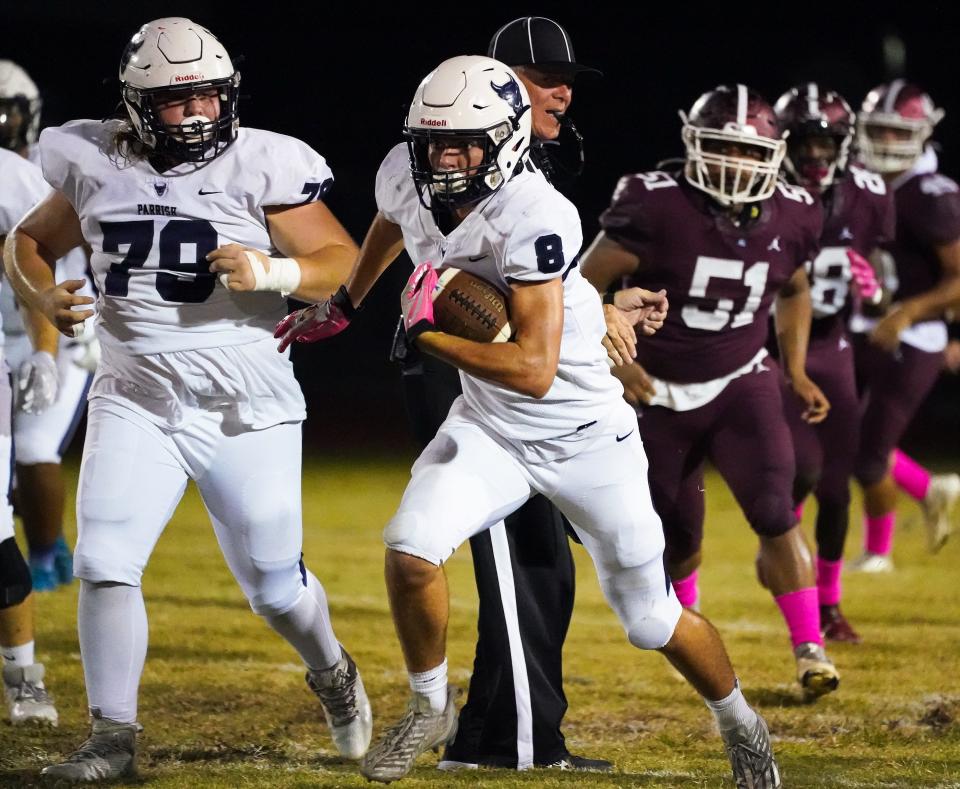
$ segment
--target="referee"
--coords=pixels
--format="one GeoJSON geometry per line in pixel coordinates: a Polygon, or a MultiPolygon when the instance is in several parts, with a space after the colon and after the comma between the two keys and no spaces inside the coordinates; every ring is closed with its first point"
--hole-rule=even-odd
{"type": "MultiPolygon", "coordinates": [[[[562,516],[545,497],[536,495],[508,519],[470,540],[479,597],[478,643],[467,702],[461,710],[456,738],[447,748],[438,767],[449,770],[487,766],[523,769],[535,766],[586,770],[611,770],[611,762],[570,755],[560,726],[568,704],[562,686],[562,650],[573,608],[575,585],[574,565],[562,516]]],[[[486,54],[514,68],[530,94],[534,142],[530,158],[553,183],[573,180],[583,162],[580,137],[565,113],[571,101],[573,81],[579,73],[597,71],[576,63],[569,35],[558,23],[543,17],[523,17],[506,24],[493,36],[486,54]]],[[[403,377],[406,406],[417,440],[423,446],[430,442],[461,390],[458,370],[431,356],[413,354],[404,361],[403,377]]]]}

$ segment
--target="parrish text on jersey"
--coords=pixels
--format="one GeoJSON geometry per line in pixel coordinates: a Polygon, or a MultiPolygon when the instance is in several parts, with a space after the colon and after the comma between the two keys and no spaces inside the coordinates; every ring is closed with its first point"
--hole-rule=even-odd
{"type": "Polygon", "coordinates": [[[236,293],[223,288],[210,272],[206,254],[229,242],[275,254],[264,209],[270,206],[292,206],[322,198],[334,178],[323,157],[297,139],[257,129],[241,128],[237,140],[215,159],[200,166],[190,162],[160,173],[147,160],[122,158],[114,142],[121,123],[80,120],[44,130],[39,143],[44,178],[70,201],[79,216],[84,237],[92,249],[91,268],[99,294],[98,337],[121,352],[136,354],[168,352],[242,344],[268,338],[285,311],[285,300],[275,292],[236,293]]]}
{"type": "Polygon", "coordinates": [[[727,211],[680,177],[660,170],[626,176],[619,181],[610,206],[600,218],[606,235],[639,258],[639,267],[629,283],[653,290],[666,289],[671,306],[665,324],[656,334],[637,343],[637,361],[657,378],[678,383],[696,383],[719,379],[742,367],[753,358],[766,342],[770,306],[776,295],[797,269],[816,257],[823,220],[820,203],[802,188],[780,182],[773,196],[759,204],[759,216],[738,226],[727,211]]]}

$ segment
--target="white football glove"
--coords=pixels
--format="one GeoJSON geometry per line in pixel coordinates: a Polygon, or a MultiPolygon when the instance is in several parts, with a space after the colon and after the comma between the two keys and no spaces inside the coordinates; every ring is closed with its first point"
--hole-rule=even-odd
{"type": "Polygon", "coordinates": [[[77,337],[77,342],[70,345],[71,355],[71,361],[78,367],[89,373],[95,373],[101,357],[101,349],[99,341],[96,337],[92,319],[78,325],[83,328],[77,337]]]}
{"type": "Polygon", "coordinates": [[[50,353],[43,351],[36,351],[20,365],[17,377],[16,394],[17,409],[29,414],[39,414],[53,405],[57,398],[59,390],[59,374],[55,358],[50,353]]]}

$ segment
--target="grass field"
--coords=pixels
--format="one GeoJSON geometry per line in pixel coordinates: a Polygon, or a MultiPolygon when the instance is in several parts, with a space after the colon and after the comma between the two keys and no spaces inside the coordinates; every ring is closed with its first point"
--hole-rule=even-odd
{"type": "MultiPolygon", "coordinates": [[[[722,632],[749,699],[761,708],[771,727],[786,787],[960,787],[960,539],[934,558],[924,554],[922,528],[901,529],[895,551],[898,569],[894,576],[848,576],[845,609],[866,643],[832,648],[843,678],[840,691],[810,706],[799,701],[786,634],[774,604],[753,578],[754,541],[722,483],[710,476],[705,566],[702,572],[703,609],[722,632]]],[[[156,550],[143,582],[150,624],[150,647],[140,695],[140,781],[155,787],[272,787],[367,786],[354,767],[337,759],[295,653],[252,614],[225,567],[195,491],[191,488],[156,550]]],[[[632,649],[602,599],[589,560],[578,546],[578,601],[566,649],[566,688],[570,703],[565,729],[572,752],[614,759],[617,772],[591,776],[541,771],[482,771],[452,776],[435,771],[435,756],[424,757],[404,786],[729,786],[729,770],[707,709],[659,656],[632,649]]],[[[307,562],[327,587],[337,632],[359,663],[374,707],[375,730],[396,720],[407,698],[406,679],[389,616],[382,577],[381,528],[399,501],[410,462],[357,460],[309,465],[304,480],[307,562]]],[[[57,730],[22,730],[0,723],[0,786],[35,785],[39,768],[75,748],[87,731],[85,700],[75,627],[77,584],[38,597],[38,650],[60,710],[61,724],[57,730]]],[[[466,686],[474,642],[476,598],[468,549],[462,548],[449,563],[452,608],[449,654],[452,682],[466,686]]],[[[915,505],[904,502],[900,521],[919,520],[915,505]]],[[[855,528],[847,554],[852,557],[861,537],[855,528]]]]}

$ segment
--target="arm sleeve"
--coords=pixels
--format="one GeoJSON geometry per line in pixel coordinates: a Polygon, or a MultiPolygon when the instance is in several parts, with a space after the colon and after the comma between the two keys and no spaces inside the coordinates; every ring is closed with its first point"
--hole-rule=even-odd
{"type": "Polygon", "coordinates": [[[652,223],[649,214],[649,208],[645,198],[649,190],[637,175],[629,175],[621,178],[613,194],[610,205],[602,214],[600,218],[601,227],[608,237],[629,251],[644,259],[647,246],[652,239],[652,223]]]}
{"type": "Polygon", "coordinates": [[[926,177],[920,184],[920,193],[923,198],[923,209],[910,213],[913,218],[912,231],[922,243],[933,245],[947,244],[960,238],[960,187],[941,174],[926,177]]]}
{"type": "Polygon", "coordinates": [[[892,190],[888,190],[877,202],[877,223],[876,236],[873,248],[880,247],[893,241],[896,234],[896,208],[894,196],[892,190]]]}
{"type": "Polygon", "coordinates": [[[39,141],[40,164],[43,177],[49,185],[63,193],[74,208],[79,214],[78,201],[78,181],[76,167],[81,152],[77,148],[78,139],[69,134],[61,127],[51,127],[42,131],[39,141]]]}
{"type": "Polygon", "coordinates": [[[401,207],[409,201],[411,192],[415,189],[410,172],[409,159],[406,144],[399,144],[393,147],[382,162],[377,172],[375,184],[375,195],[378,211],[389,221],[399,224],[401,207]]]}
{"type": "Polygon", "coordinates": [[[806,233],[803,240],[803,248],[801,257],[797,262],[798,266],[805,266],[815,260],[820,251],[824,220],[824,213],[823,204],[819,199],[815,199],[814,204],[807,210],[808,218],[806,225],[806,233]]]}
{"type": "Polygon", "coordinates": [[[26,213],[49,193],[49,188],[37,167],[26,161],[13,161],[12,158],[17,154],[11,154],[11,161],[5,161],[0,165],[4,170],[3,187],[0,191],[0,236],[7,235],[26,213]]]}
{"type": "Polygon", "coordinates": [[[556,192],[556,200],[533,204],[520,214],[510,230],[504,252],[503,270],[504,278],[509,282],[537,282],[565,276],[578,257],[582,243],[582,232],[578,215],[575,208],[556,192]]]}
{"type": "Polygon", "coordinates": [[[334,183],[333,174],[325,159],[304,142],[293,138],[286,138],[288,144],[282,155],[283,166],[271,171],[267,180],[266,191],[262,200],[263,205],[272,206],[289,206],[303,204],[323,199],[334,183]]]}

